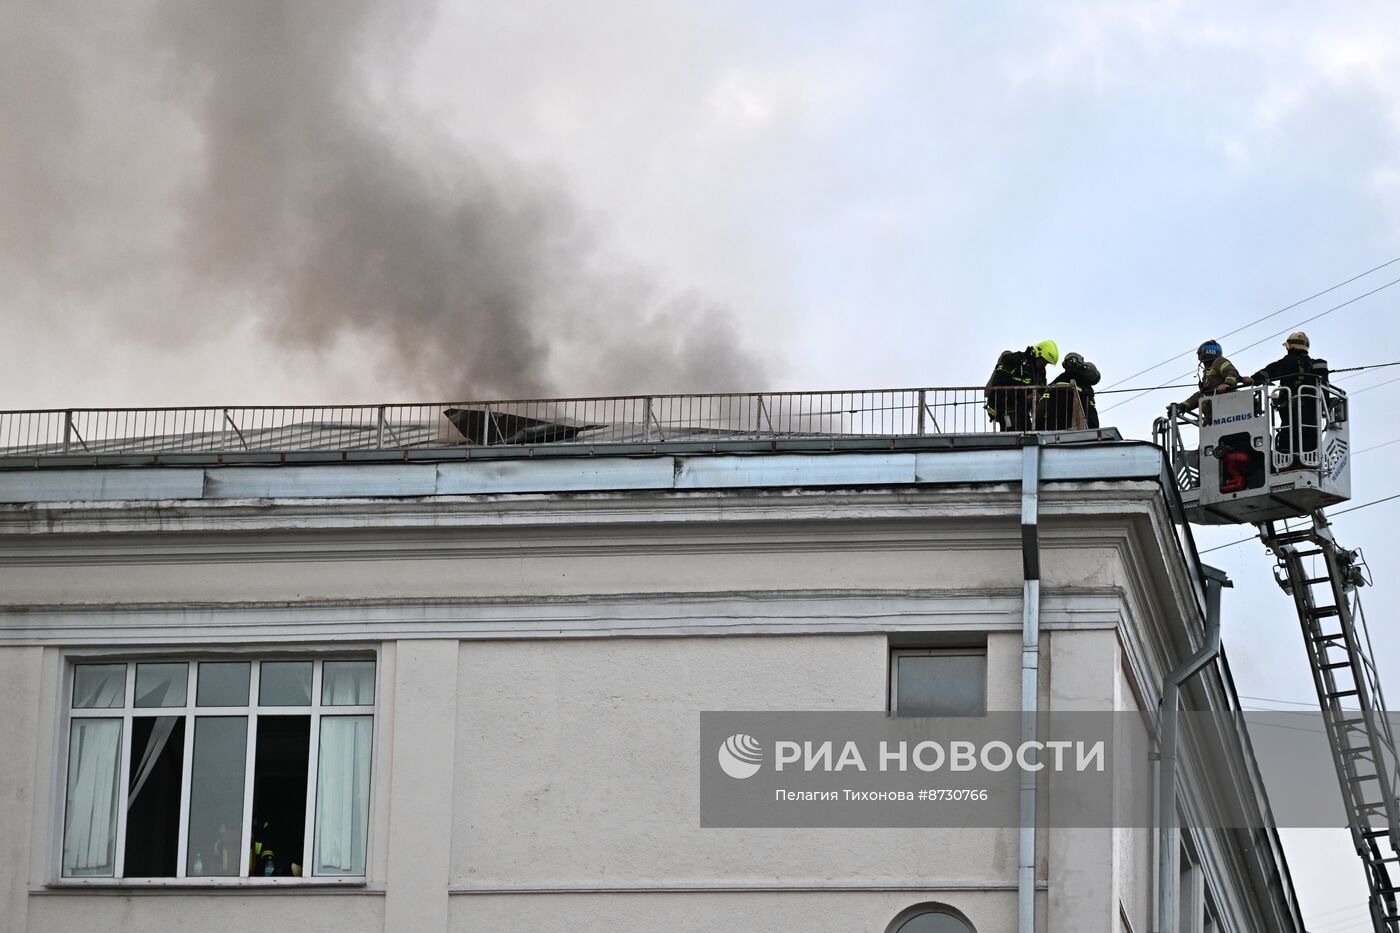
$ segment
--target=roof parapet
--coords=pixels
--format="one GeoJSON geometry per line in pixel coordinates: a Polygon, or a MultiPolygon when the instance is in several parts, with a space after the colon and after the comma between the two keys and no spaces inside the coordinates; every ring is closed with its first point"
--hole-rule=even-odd
{"type": "MultiPolygon", "coordinates": [[[[257,462],[282,459],[281,455],[331,454],[315,460],[456,459],[487,449],[512,448],[511,456],[532,456],[542,451],[588,453],[600,447],[653,449],[676,443],[733,451],[738,443],[808,441],[844,446],[843,442],[993,435],[999,433],[984,415],[985,391],[981,386],[793,392],[661,395],[334,406],[268,406],[0,411],[0,467],[151,463],[234,462],[252,454],[257,462]]],[[[1117,440],[1117,431],[1069,431],[1088,440],[1117,440]]],[[[1038,398],[1039,386],[1014,390],[1038,398]]],[[[1056,427],[1083,428],[1082,413],[1076,413],[1077,424],[1056,427]]]]}

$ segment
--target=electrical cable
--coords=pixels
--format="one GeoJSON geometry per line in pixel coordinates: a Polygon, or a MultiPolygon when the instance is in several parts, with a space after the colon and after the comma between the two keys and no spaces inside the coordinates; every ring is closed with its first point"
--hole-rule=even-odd
{"type": "Polygon", "coordinates": [[[1144,388],[1107,389],[1098,391],[1094,394],[1098,395],[1117,394],[1134,392],[1145,393],[1156,391],[1163,389],[1192,388],[1196,387],[1195,383],[1181,383],[1175,384],[1144,388]]]}
{"type": "MultiPolygon", "coordinates": [[[[1266,336],[1233,352],[1237,354],[1254,347],[1265,341],[1289,332],[1302,326],[1400,283],[1400,279],[1396,279],[1376,288],[1340,303],[1287,328],[1266,336]]],[[[1189,371],[1172,377],[1172,381],[1192,375],[1189,371]]],[[[1133,400],[1129,398],[1104,410],[1105,412],[1133,400]]],[[[1147,388],[1142,394],[1156,390],[1147,388]]]]}
{"type": "MultiPolygon", "coordinates": [[[[1393,495],[1330,513],[1330,517],[1338,516],[1400,498],[1400,492],[1393,495]]],[[[1199,551],[1201,555],[1257,539],[1258,534],[1199,551]]]]}
{"type": "Polygon", "coordinates": [[[1355,456],[1374,450],[1395,444],[1400,442],[1400,438],[1397,438],[1353,452],[1353,456],[1355,456]]]}
{"type": "Polygon", "coordinates": [[[1388,385],[1396,382],[1400,382],[1400,377],[1396,377],[1391,379],[1364,387],[1353,392],[1349,393],[1350,397],[1354,397],[1365,392],[1388,385]]]}
{"type": "MultiPolygon", "coordinates": [[[[1223,335],[1222,340],[1262,322],[1338,289],[1370,274],[1400,261],[1400,257],[1395,258],[1303,299],[1268,314],[1223,335]]],[[[1107,388],[1111,388],[1165,365],[1183,356],[1189,355],[1195,350],[1188,350],[1167,359],[1146,369],[1142,370],[1111,384],[1107,388]]]]}
{"type": "MultiPolygon", "coordinates": [[[[1361,904],[1335,908],[1310,915],[1311,920],[1315,920],[1332,915],[1342,913],[1348,913],[1360,910],[1369,910],[1367,905],[1361,904]]],[[[1329,920],[1329,924],[1339,922],[1336,920],[1329,920]]]]}
{"type": "MultiPolygon", "coordinates": [[[[1333,917],[1332,919],[1324,921],[1322,925],[1314,927],[1310,926],[1311,933],[1370,933],[1375,930],[1367,916],[1370,910],[1369,904],[1357,905],[1359,912],[1354,916],[1349,915],[1333,917]]],[[[1310,920],[1309,925],[1317,921],[1310,920]]]]}
{"type": "MultiPolygon", "coordinates": [[[[1357,373],[1361,371],[1400,365],[1400,361],[1393,361],[1388,363],[1367,365],[1331,370],[1331,374],[1342,373],[1357,373]]],[[[1343,378],[1351,378],[1349,376],[1343,378]]]]}
{"type": "MultiPolygon", "coordinates": [[[[1196,387],[1195,383],[1181,383],[1151,387],[1135,387],[1120,389],[1106,389],[1096,391],[1096,395],[1131,393],[1147,393],[1163,389],[1190,388],[1196,387]]],[[[1341,373],[1356,374],[1374,369],[1385,368],[1400,365],[1400,360],[1379,364],[1370,364],[1342,369],[1332,370],[1331,374],[1341,373]]]]}
{"type": "Polygon", "coordinates": [[[1303,701],[1289,700],[1259,696],[1239,694],[1239,698],[1257,701],[1316,708],[1317,704],[1316,701],[1303,701]]]}
{"type": "Polygon", "coordinates": [[[1400,492],[1383,498],[1347,508],[1331,513],[1332,516],[1337,516],[1393,500],[1400,498],[1400,492]]]}

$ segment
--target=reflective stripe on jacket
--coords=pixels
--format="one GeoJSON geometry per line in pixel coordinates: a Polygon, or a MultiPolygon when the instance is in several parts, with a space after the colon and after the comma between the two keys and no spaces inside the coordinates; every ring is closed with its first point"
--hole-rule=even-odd
{"type": "Polygon", "coordinates": [[[1181,409],[1187,411],[1195,409],[1204,395],[1212,394],[1223,385],[1234,389],[1240,384],[1241,378],[1237,368],[1226,358],[1222,356],[1214,360],[1205,370],[1199,383],[1199,390],[1181,404],[1181,409]]]}

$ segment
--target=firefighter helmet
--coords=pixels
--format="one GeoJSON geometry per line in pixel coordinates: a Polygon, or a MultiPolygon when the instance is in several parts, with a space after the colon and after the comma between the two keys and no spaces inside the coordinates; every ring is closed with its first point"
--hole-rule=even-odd
{"type": "Polygon", "coordinates": [[[1310,341],[1306,333],[1299,331],[1290,334],[1284,343],[1284,347],[1289,350],[1299,349],[1306,350],[1310,350],[1310,341]]]}
{"type": "Polygon", "coordinates": [[[1208,340],[1199,346],[1197,352],[1198,359],[1202,362],[1208,362],[1223,356],[1223,349],[1217,340],[1208,340]]]}
{"type": "Polygon", "coordinates": [[[1034,345],[1032,349],[1034,356],[1050,364],[1058,363],[1059,355],[1057,344],[1051,340],[1044,340],[1034,345]]]}

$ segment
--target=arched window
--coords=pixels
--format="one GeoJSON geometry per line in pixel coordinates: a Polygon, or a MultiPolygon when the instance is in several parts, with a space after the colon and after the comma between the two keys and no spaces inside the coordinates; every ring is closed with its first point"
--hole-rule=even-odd
{"type": "Polygon", "coordinates": [[[961,913],[947,906],[936,904],[923,904],[908,909],[895,918],[889,929],[889,933],[976,933],[970,922],[965,919],[961,913]]]}

